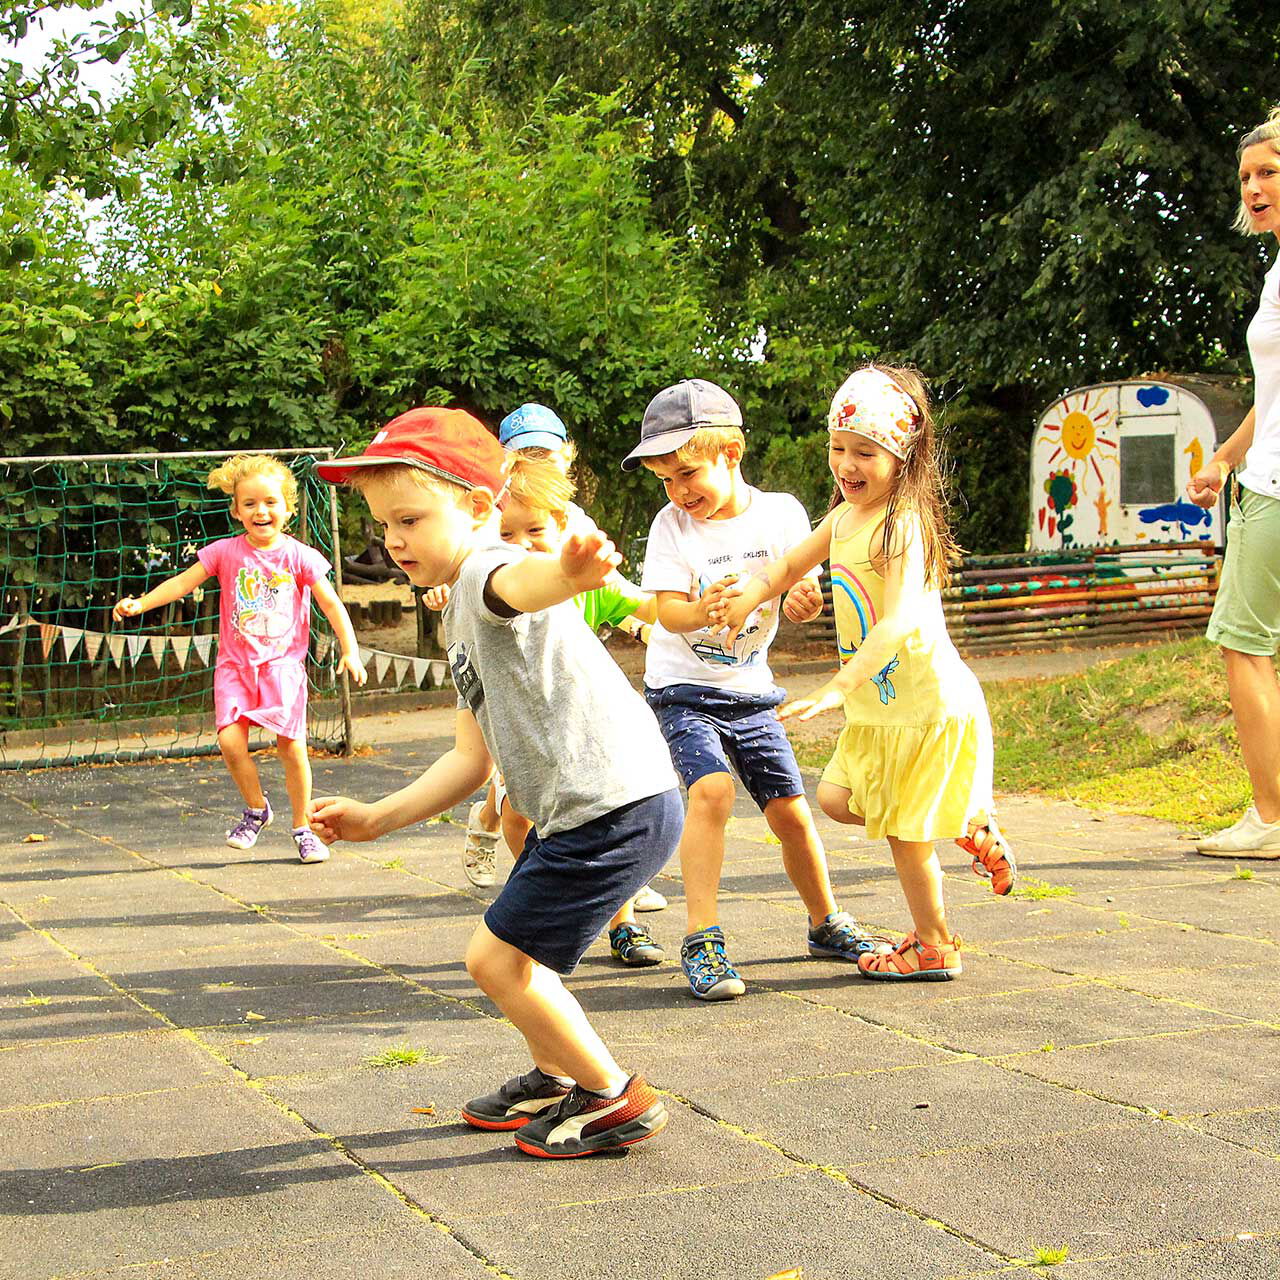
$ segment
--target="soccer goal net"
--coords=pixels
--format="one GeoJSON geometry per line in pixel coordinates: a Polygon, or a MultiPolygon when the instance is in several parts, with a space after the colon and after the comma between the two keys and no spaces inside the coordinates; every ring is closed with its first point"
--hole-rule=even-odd
{"type": "MultiPolygon", "coordinates": [[[[212,684],[218,642],[219,594],[215,578],[180,601],[119,623],[112,620],[112,605],[123,595],[139,595],[191,564],[204,544],[240,531],[229,516],[227,495],[207,487],[207,475],[229,452],[0,458],[0,767],[27,767],[216,753],[212,684]]],[[[327,619],[313,606],[308,661],[308,734],[311,745],[339,751],[350,742],[350,703],[335,674],[338,655],[327,619]]],[[[271,450],[297,475],[300,506],[288,530],[340,566],[334,491],[314,475],[313,463],[331,451],[271,450]]]]}

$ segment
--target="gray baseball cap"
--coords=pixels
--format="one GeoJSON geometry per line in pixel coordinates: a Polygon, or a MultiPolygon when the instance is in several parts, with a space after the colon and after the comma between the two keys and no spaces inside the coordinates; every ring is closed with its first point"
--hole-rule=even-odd
{"type": "Polygon", "coordinates": [[[688,441],[702,427],[742,427],[743,420],[740,408],[729,393],[715,383],[702,379],[688,379],[666,388],[653,397],[643,414],[640,442],[621,463],[623,470],[630,471],[639,467],[645,458],[673,453],[688,441]]]}

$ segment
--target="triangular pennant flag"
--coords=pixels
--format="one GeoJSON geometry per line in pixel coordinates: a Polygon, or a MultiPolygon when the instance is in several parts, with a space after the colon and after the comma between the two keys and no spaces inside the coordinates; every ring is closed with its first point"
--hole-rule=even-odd
{"type": "Polygon", "coordinates": [[[389,655],[381,651],[374,651],[374,665],[376,678],[380,684],[382,682],[390,665],[391,659],[389,655]]]}
{"type": "Polygon", "coordinates": [[[434,660],[430,663],[433,682],[436,687],[442,686],[445,680],[448,669],[448,664],[442,660],[434,660]]]}
{"type": "Polygon", "coordinates": [[[155,635],[149,638],[149,646],[150,654],[158,669],[163,667],[165,649],[169,640],[167,635],[155,635]]]}
{"type": "Polygon", "coordinates": [[[208,667],[214,638],[212,634],[205,634],[198,634],[192,637],[192,643],[203,664],[208,667]]]}
{"type": "Polygon", "coordinates": [[[69,627],[62,627],[62,635],[64,659],[69,662],[79,645],[84,633],[81,629],[69,627]]]}
{"type": "Polygon", "coordinates": [[[326,634],[318,634],[315,639],[315,654],[317,663],[323,665],[325,662],[332,648],[332,638],[326,634]]]}
{"type": "Polygon", "coordinates": [[[147,639],[144,635],[134,633],[125,638],[131,666],[135,667],[147,648],[147,639]]]}
{"type": "Polygon", "coordinates": [[[191,637],[184,635],[174,635],[169,637],[170,645],[181,670],[185,670],[192,642],[191,637]]]}
{"type": "Polygon", "coordinates": [[[12,630],[16,629],[21,625],[19,616],[15,614],[6,622],[0,628],[0,634],[4,634],[12,630]]]}
{"type": "Polygon", "coordinates": [[[59,629],[56,625],[48,623],[40,623],[41,646],[44,658],[47,660],[54,643],[59,633],[59,629]]]}
{"type": "Polygon", "coordinates": [[[123,658],[125,647],[125,637],[119,634],[110,634],[106,638],[111,661],[113,665],[120,666],[123,658]]]}
{"type": "Polygon", "coordinates": [[[83,640],[85,651],[91,663],[97,660],[104,638],[102,633],[86,630],[83,634],[83,640]]]}
{"type": "Polygon", "coordinates": [[[405,657],[396,657],[392,660],[396,676],[396,683],[397,687],[402,685],[408,672],[410,665],[409,659],[405,657]]]}
{"type": "Polygon", "coordinates": [[[414,675],[414,684],[421,689],[424,678],[428,675],[431,666],[425,658],[413,658],[412,663],[414,675]]]}
{"type": "Polygon", "coordinates": [[[373,651],[362,646],[358,646],[358,654],[363,665],[367,668],[373,663],[373,651]]]}

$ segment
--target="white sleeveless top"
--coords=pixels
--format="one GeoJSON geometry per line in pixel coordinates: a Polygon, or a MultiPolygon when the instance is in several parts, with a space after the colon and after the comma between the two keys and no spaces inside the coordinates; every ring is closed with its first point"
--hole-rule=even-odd
{"type": "Polygon", "coordinates": [[[1260,304],[1247,330],[1247,340],[1255,377],[1255,424],[1252,443],[1238,478],[1244,487],[1269,497],[1280,498],[1280,256],[1265,276],[1260,304]]]}

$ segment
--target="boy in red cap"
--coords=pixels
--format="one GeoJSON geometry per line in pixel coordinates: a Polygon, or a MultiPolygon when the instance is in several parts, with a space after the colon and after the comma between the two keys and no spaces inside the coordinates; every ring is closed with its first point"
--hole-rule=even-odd
{"type": "Polygon", "coordinates": [[[495,761],[507,779],[513,805],[535,823],[521,857],[469,943],[465,961],[470,975],[526,1038],[533,1068],[463,1106],[463,1119],[479,1129],[516,1130],[516,1145],[533,1156],[575,1157],[626,1146],[657,1134],[667,1124],[666,1108],[644,1079],[621,1070],[562,981],[616,911],[667,862],[679,839],[683,812],[669,754],[654,717],[587,626],[572,597],[602,585],[620,558],[598,529],[570,537],[556,556],[530,553],[499,540],[497,503],[510,468],[556,465],[529,459],[514,460],[476,418],[460,410],[424,407],[390,421],[360,456],[317,463],[322,478],[358,487],[384,532],[386,549],[417,587],[450,586],[444,617],[450,664],[459,696],[455,744],[415,781],[372,805],[337,796],[315,800],[311,825],[322,840],[369,840],[451,809],[484,784],[495,761]]]}

